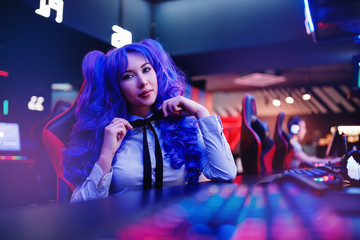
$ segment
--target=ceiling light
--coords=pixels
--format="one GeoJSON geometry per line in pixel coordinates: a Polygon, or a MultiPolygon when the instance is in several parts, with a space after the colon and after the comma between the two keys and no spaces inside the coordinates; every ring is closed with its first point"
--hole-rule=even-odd
{"type": "Polygon", "coordinates": [[[275,107],[279,107],[281,105],[281,101],[277,98],[273,99],[272,103],[275,107]]]}
{"type": "Polygon", "coordinates": [[[289,104],[293,104],[294,103],[294,99],[290,96],[287,96],[285,99],[285,101],[289,104]]]}
{"type": "Polygon", "coordinates": [[[310,93],[306,92],[302,95],[302,99],[305,101],[307,101],[311,99],[311,97],[310,93]]]}
{"type": "Polygon", "coordinates": [[[253,73],[251,74],[235,78],[233,83],[244,86],[259,87],[264,87],[280,83],[286,81],[286,78],[283,76],[278,76],[269,74],[257,73],[253,73]]]}

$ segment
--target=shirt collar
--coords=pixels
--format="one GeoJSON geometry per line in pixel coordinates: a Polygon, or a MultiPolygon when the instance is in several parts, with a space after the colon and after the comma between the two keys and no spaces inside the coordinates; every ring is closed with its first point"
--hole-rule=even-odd
{"type": "Polygon", "coordinates": [[[128,120],[129,122],[132,121],[139,119],[145,119],[150,117],[154,114],[152,113],[145,118],[138,116],[130,114],[128,114],[128,120]]]}

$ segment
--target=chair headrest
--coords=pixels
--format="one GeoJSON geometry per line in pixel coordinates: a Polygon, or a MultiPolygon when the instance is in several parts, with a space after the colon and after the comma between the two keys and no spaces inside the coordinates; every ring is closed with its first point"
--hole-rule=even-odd
{"type": "Polygon", "coordinates": [[[75,105],[72,105],[69,109],[56,117],[49,122],[44,128],[51,132],[67,147],[67,145],[70,140],[70,136],[74,125],[76,121],[75,114],[75,105]]]}
{"type": "Polygon", "coordinates": [[[255,122],[257,119],[257,113],[255,99],[251,94],[246,94],[243,100],[242,116],[244,120],[247,124],[251,124],[251,122],[255,122]]]}
{"type": "Polygon", "coordinates": [[[45,129],[51,132],[67,147],[70,140],[70,136],[72,132],[74,124],[76,123],[76,119],[75,114],[77,104],[79,97],[83,90],[85,86],[85,81],[83,81],[83,83],[77,96],[75,100],[69,108],[48,122],[44,129],[45,129]]]}
{"type": "Polygon", "coordinates": [[[283,131],[282,129],[282,125],[283,121],[285,115],[284,112],[280,112],[277,117],[276,124],[276,131],[280,132],[279,133],[283,131]]]}

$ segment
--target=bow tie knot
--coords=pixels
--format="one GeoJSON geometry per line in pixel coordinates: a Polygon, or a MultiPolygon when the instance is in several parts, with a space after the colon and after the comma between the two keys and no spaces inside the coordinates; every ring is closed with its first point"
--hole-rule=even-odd
{"type": "Polygon", "coordinates": [[[162,111],[160,110],[156,110],[151,117],[144,119],[139,119],[129,122],[131,125],[131,126],[135,128],[145,126],[150,124],[150,122],[160,120],[164,118],[164,115],[162,111]]]}

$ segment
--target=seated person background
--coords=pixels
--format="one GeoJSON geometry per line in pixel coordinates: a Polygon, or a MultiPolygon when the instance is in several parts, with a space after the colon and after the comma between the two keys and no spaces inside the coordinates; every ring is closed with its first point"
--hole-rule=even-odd
{"type": "Polygon", "coordinates": [[[319,158],[315,156],[310,156],[305,153],[300,143],[304,138],[306,134],[307,130],[306,128],[306,124],[304,120],[298,116],[294,116],[289,119],[287,124],[290,136],[290,141],[294,149],[294,153],[293,157],[291,161],[291,167],[294,168],[300,167],[303,165],[307,165],[314,166],[315,163],[336,163],[340,161],[340,158],[319,158]]]}

